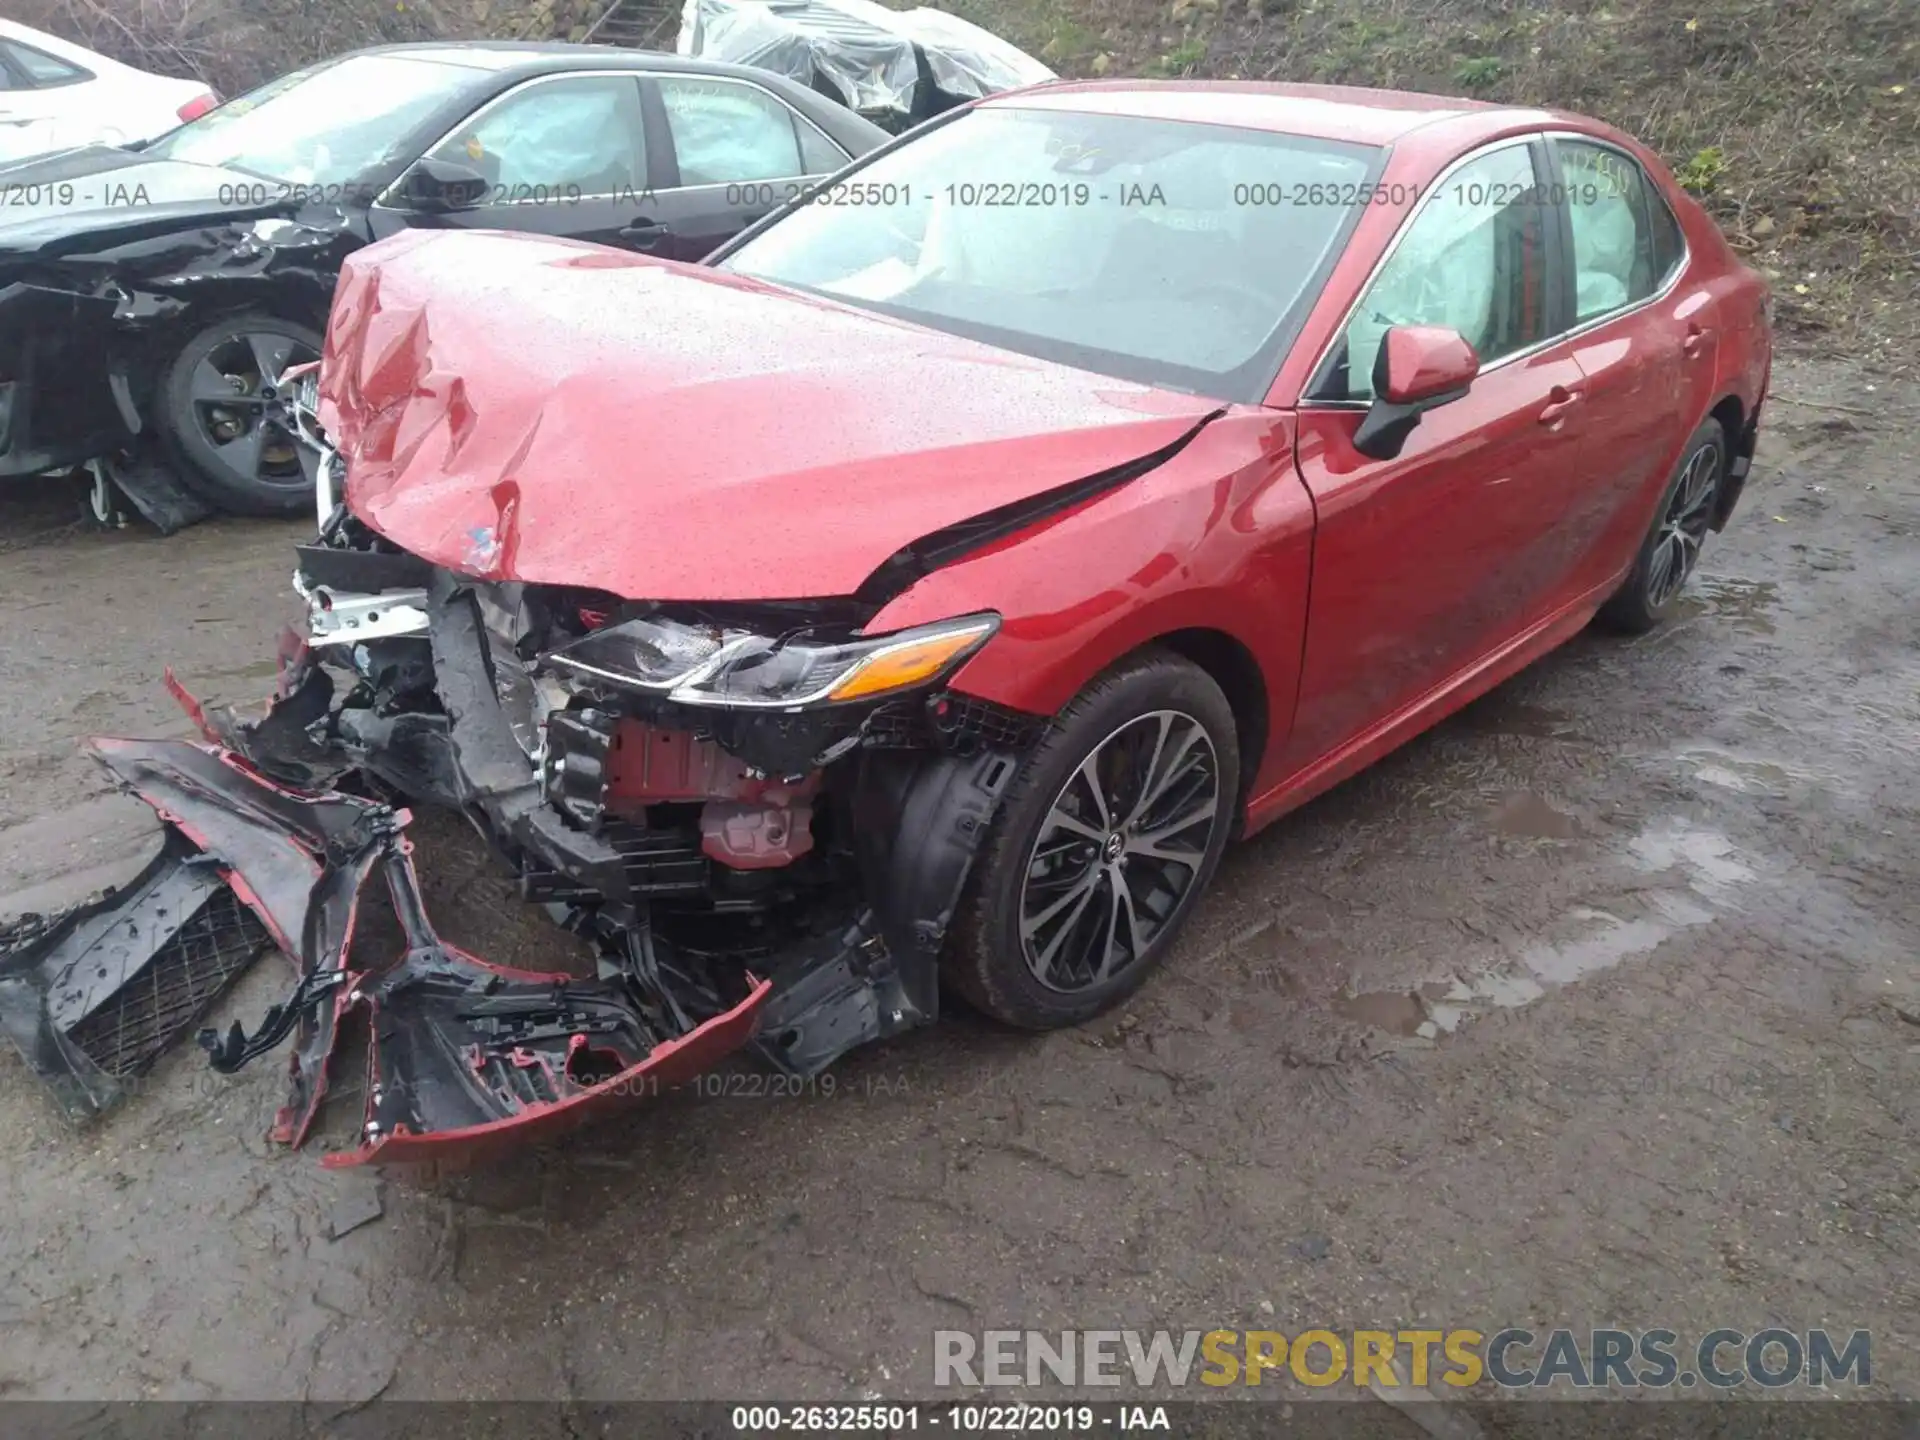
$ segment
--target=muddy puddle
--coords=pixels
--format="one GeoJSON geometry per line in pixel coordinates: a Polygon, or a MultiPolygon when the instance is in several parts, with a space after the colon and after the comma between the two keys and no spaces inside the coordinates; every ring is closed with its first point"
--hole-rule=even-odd
{"type": "Polygon", "coordinates": [[[1771,614],[1779,600],[1777,583],[1770,581],[1755,581],[1729,577],[1717,577],[1703,574],[1692,577],[1687,592],[1673,602],[1673,623],[1709,616],[1727,620],[1737,632],[1746,634],[1770,636],[1776,634],[1776,626],[1771,614]]]}
{"type": "MultiPolygon", "coordinates": [[[[1351,992],[1337,998],[1332,1008],[1344,1018],[1391,1034],[1435,1040],[1490,1010],[1519,1008],[1631,960],[1648,957],[1673,936],[1740,909],[1739,891],[1759,878],[1759,865],[1719,832],[1674,816],[1647,823],[1628,841],[1618,859],[1622,870],[1663,884],[1630,890],[1616,906],[1579,905],[1568,909],[1553,939],[1487,955],[1481,964],[1426,979],[1405,990],[1351,992]]],[[[1503,800],[1491,819],[1502,833],[1571,840],[1580,834],[1577,821],[1530,791],[1503,800]]]]}
{"type": "Polygon", "coordinates": [[[1495,808],[1491,818],[1494,828],[1504,834],[1525,838],[1568,841],[1579,838],[1583,828],[1573,815],[1557,807],[1545,797],[1532,791],[1514,791],[1505,796],[1495,808]]]}

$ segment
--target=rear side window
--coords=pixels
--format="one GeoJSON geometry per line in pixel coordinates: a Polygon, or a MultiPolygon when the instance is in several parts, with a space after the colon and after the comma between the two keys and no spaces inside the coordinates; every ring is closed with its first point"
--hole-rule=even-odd
{"type": "Polygon", "coordinates": [[[93,78],[86,70],[34,48],[12,41],[0,41],[12,66],[27,78],[30,85],[36,88],[49,88],[93,78]]]}
{"type": "Polygon", "coordinates": [[[1648,299],[1663,286],[1685,250],[1673,214],[1637,162],[1616,148],[1589,142],[1556,137],[1554,143],[1563,175],[1572,235],[1576,321],[1584,322],[1648,299]]]}
{"type": "Polygon", "coordinates": [[[1547,338],[1545,253],[1546,213],[1528,145],[1510,144],[1469,161],[1444,178],[1405,230],[1354,311],[1346,329],[1343,364],[1336,364],[1321,398],[1371,400],[1373,367],[1387,329],[1402,325],[1442,326],[1456,331],[1471,344],[1485,366],[1547,338]]]}
{"type": "MultiPolygon", "coordinates": [[[[779,179],[815,172],[818,167],[804,163],[794,115],[787,106],[756,87],[733,81],[662,77],[659,85],[683,185],[690,186],[779,179]]],[[[836,157],[825,169],[838,169],[844,160],[836,157]]]]}

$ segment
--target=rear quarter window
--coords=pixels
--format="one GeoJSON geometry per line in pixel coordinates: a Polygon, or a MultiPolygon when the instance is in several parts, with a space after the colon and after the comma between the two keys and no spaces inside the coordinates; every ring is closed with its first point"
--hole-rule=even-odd
{"type": "Polygon", "coordinates": [[[1646,188],[1654,261],[1659,278],[1657,283],[1663,284],[1683,262],[1686,249],[1685,240],[1677,219],[1657,184],[1650,182],[1646,188]]]}
{"type": "Polygon", "coordinates": [[[15,41],[0,41],[11,67],[33,88],[49,88],[79,82],[92,78],[88,71],[44,52],[15,41]]]}

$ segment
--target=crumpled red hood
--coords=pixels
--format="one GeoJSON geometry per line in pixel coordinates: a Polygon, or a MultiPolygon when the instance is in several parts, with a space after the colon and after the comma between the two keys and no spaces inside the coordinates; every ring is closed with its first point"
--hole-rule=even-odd
{"type": "Polygon", "coordinates": [[[349,257],[339,283],[324,353],[321,418],[347,461],[347,497],[355,514],[398,545],[439,565],[488,578],[579,585],[647,599],[769,599],[850,594],[888,556],[934,530],[1145,455],[1173,442],[1218,406],[1204,399],[1090,374],[719,272],[546,237],[465,231],[407,231],[349,257]]]}

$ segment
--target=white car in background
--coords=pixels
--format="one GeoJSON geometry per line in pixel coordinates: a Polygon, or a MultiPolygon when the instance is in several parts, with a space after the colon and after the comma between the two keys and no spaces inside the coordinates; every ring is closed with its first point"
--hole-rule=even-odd
{"type": "Polygon", "coordinates": [[[149,74],[26,26],[0,19],[0,164],[58,149],[93,143],[118,145],[150,140],[216,106],[219,98],[204,83],[149,74]]]}

